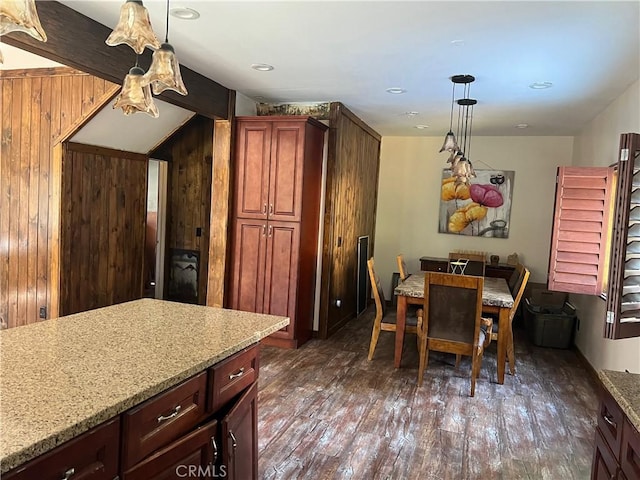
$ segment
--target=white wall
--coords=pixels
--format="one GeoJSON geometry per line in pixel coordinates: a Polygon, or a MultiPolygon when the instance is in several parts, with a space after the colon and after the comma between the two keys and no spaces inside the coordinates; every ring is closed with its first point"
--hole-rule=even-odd
{"type": "MultiPolygon", "coordinates": [[[[597,117],[575,138],[573,164],[583,166],[607,166],[617,161],[620,133],[640,133],[640,80],[634,84],[597,117]]],[[[603,339],[603,324],[605,316],[605,301],[597,297],[581,295],[572,295],[571,299],[577,308],[580,325],[575,341],[577,346],[594,368],[621,371],[626,369],[634,373],[640,373],[640,338],[617,340],[603,339]]]]}
{"type": "Polygon", "coordinates": [[[510,253],[516,253],[532,272],[530,281],[546,283],[554,201],[556,166],[571,164],[573,143],[573,137],[473,137],[472,157],[475,169],[515,170],[509,239],[485,238],[438,233],[438,216],[442,171],[446,166],[447,153],[438,153],[444,137],[383,137],[381,147],[381,160],[375,240],[376,269],[389,299],[392,272],[397,271],[395,255],[403,252],[409,272],[420,270],[419,260],[421,256],[446,257],[450,251],[457,249],[485,251],[500,256],[502,263],[510,253]]]}

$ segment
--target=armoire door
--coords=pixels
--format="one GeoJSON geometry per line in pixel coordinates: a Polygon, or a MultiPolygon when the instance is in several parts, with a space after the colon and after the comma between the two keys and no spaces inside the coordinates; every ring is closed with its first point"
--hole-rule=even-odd
{"type": "Polygon", "coordinates": [[[306,126],[306,121],[280,121],[273,124],[271,145],[268,216],[269,220],[286,221],[294,221],[299,222],[301,218],[305,136],[306,126]]]}
{"type": "Polygon", "coordinates": [[[263,312],[275,315],[286,316],[291,319],[290,324],[275,334],[289,338],[293,338],[296,313],[299,259],[300,224],[290,222],[268,222],[267,233],[267,252],[266,259],[263,312]]]}
{"type": "Polygon", "coordinates": [[[232,288],[231,308],[239,310],[261,313],[263,312],[264,287],[265,275],[264,276],[267,238],[267,222],[247,219],[236,219],[234,231],[234,247],[232,271],[232,288]]]}
{"type": "Polygon", "coordinates": [[[272,122],[266,121],[254,121],[248,122],[238,121],[237,126],[236,160],[235,193],[236,197],[235,216],[243,218],[266,219],[269,203],[269,185],[272,126],[272,122]]]}

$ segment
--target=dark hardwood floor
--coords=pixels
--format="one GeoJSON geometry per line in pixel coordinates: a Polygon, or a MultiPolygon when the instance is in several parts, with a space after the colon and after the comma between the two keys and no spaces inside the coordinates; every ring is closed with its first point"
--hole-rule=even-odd
{"type": "Polygon", "coordinates": [[[259,387],[259,479],[408,479],[540,479],[561,480],[589,478],[598,402],[595,382],[573,351],[539,348],[528,343],[522,330],[516,330],[516,376],[506,375],[504,385],[497,385],[495,341],[486,349],[474,399],[470,397],[470,359],[464,359],[457,371],[454,366],[454,356],[432,352],[422,388],[416,387],[418,358],[413,334],[407,335],[401,370],[393,369],[393,333],[382,331],[373,361],[366,360],[374,311],[370,309],[328,340],[312,340],[298,350],[286,350],[262,346],[259,387]]]}

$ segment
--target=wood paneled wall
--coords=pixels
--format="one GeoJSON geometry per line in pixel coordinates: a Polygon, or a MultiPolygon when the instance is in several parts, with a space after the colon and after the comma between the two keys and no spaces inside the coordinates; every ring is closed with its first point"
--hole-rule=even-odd
{"type": "MultiPolygon", "coordinates": [[[[170,153],[169,164],[169,173],[166,251],[168,260],[172,248],[199,251],[198,303],[205,304],[207,290],[211,200],[214,121],[201,116],[196,116],[172,136],[159,150],[170,153]]],[[[169,262],[164,269],[169,275],[169,262]]],[[[165,291],[168,284],[168,276],[165,282],[165,291]]]]}
{"type": "Polygon", "coordinates": [[[146,155],[78,144],[67,143],[63,149],[62,177],[60,307],[60,315],[66,315],[141,298],[143,289],[143,271],[147,198],[146,194],[148,164],[146,155]]]}
{"type": "Polygon", "coordinates": [[[328,146],[322,269],[319,326],[319,336],[325,339],[357,314],[357,241],[359,236],[369,235],[369,256],[373,255],[379,167],[380,136],[339,102],[332,102],[330,112],[330,124],[328,146]],[[342,300],[340,308],[335,305],[336,299],[342,300]]]}
{"type": "Polygon", "coordinates": [[[115,94],[117,86],[103,80],[66,68],[33,73],[5,70],[0,76],[2,118],[0,146],[0,321],[10,327],[38,322],[40,307],[46,308],[48,318],[57,311],[57,279],[52,278],[50,267],[57,264],[58,247],[57,241],[60,177],[60,158],[52,154],[54,145],[77,125],[84,121],[115,94]]]}

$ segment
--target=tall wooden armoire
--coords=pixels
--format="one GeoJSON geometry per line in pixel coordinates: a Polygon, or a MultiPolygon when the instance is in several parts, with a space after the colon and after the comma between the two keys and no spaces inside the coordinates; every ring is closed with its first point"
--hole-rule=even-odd
{"type": "Polygon", "coordinates": [[[230,308],[291,317],[290,325],[265,339],[264,343],[289,348],[297,348],[311,337],[313,324],[319,227],[324,136],[327,126],[310,117],[302,116],[270,116],[266,117],[237,117],[236,133],[232,252],[232,267],[230,285],[230,308]]]}

